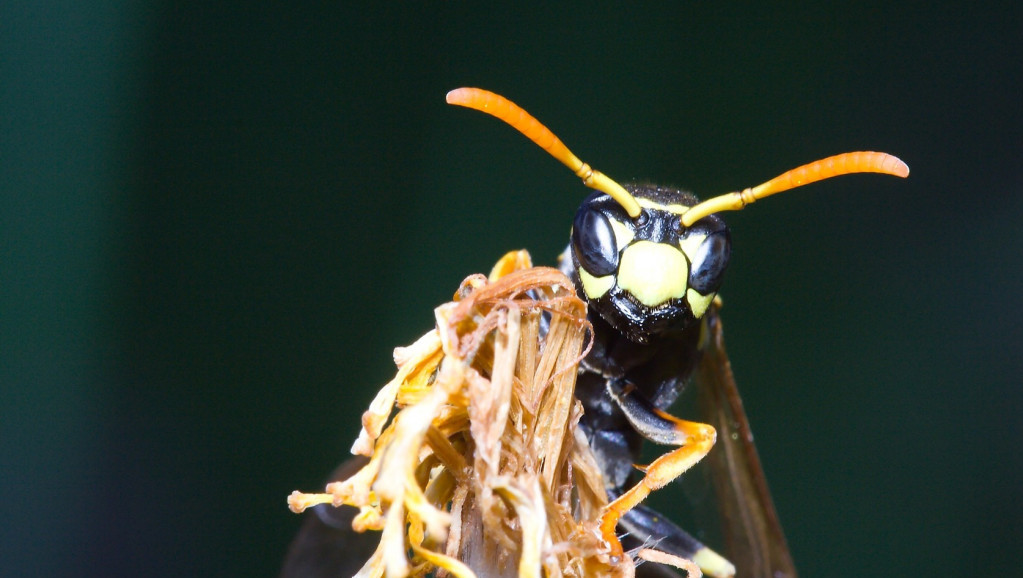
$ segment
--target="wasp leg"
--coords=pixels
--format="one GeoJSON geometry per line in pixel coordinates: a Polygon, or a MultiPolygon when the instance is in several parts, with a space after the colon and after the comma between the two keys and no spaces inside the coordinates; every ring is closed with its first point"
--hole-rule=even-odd
{"type": "MultiPolygon", "coordinates": [[[[630,548],[635,547],[648,547],[690,560],[697,564],[706,575],[718,578],[734,576],[735,566],[659,513],[647,507],[640,505],[625,513],[617,526],[626,533],[630,548]]],[[[658,564],[648,564],[654,567],[640,574],[650,578],[657,576],[677,576],[679,575],[658,564]]]]}
{"type": "Polygon", "coordinates": [[[612,557],[621,557],[623,549],[615,533],[619,521],[623,515],[633,509],[653,491],[661,488],[690,468],[707,454],[716,441],[716,430],[710,425],[682,420],[656,408],[639,392],[631,385],[624,385],[618,380],[607,380],[608,391],[635,430],[647,439],[659,444],[682,446],[654,460],[644,469],[645,476],[606,507],[602,515],[600,528],[604,539],[609,543],[612,557]]]}

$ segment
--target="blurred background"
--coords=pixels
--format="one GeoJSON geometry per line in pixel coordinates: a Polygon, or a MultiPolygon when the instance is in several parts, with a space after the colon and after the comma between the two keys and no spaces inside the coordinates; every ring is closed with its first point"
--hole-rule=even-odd
{"type": "MultiPolygon", "coordinates": [[[[549,125],[580,157],[619,180],[647,180],[684,187],[706,196],[755,184],[807,161],[850,150],[880,150],[899,155],[913,170],[908,181],[868,174],[828,181],[728,215],[735,253],[722,291],[728,348],[793,555],[803,576],[1019,575],[1023,547],[1023,389],[1023,230],[1023,18],[1017,3],[784,3],[675,3],[659,8],[579,3],[516,9],[440,2],[352,7],[340,3],[164,2],[117,0],[80,2],[6,2],[0,22],[0,235],[0,493],[0,576],[273,576],[301,520],[284,505],[292,489],[316,490],[351,446],[365,405],[394,372],[390,352],[432,328],[432,308],[448,299],[465,275],[486,270],[508,249],[529,248],[538,263],[554,264],[585,190],[565,168],[497,120],[443,103],[450,88],[478,85],[507,95],[549,125]]],[[[664,510],[674,503],[669,488],[658,497],[664,510]]]]}

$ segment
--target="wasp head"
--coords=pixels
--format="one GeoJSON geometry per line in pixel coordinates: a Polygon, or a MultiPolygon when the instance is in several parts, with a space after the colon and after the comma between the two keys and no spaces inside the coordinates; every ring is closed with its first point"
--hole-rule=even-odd
{"type": "Polygon", "coordinates": [[[653,335],[681,331],[703,316],[718,290],[730,258],[730,236],[724,222],[715,215],[708,215],[686,228],[679,217],[698,201],[689,193],[663,187],[626,185],[627,189],[643,208],[637,217],[630,217],[620,204],[604,193],[594,193],[584,201],[575,216],[569,248],[573,281],[592,308],[616,329],[633,341],[644,343],[653,335]]]}

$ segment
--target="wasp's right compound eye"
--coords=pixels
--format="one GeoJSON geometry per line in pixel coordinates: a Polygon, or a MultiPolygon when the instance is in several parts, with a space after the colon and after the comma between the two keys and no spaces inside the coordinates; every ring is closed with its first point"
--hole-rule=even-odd
{"type": "Polygon", "coordinates": [[[601,277],[615,274],[618,266],[619,258],[619,253],[615,236],[609,220],[604,214],[597,210],[584,206],[577,212],[573,223],[572,242],[572,249],[582,268],[595,277],[601,277]]]}

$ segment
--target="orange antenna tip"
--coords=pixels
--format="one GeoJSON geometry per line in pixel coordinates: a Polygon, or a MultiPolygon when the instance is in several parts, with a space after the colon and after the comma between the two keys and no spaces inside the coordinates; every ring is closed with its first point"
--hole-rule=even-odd
{"type": "Polygon", "coordinates": [[[884,173],[903,178],[908,177],[910,170],[907,164],[897,157],[891,155],[887,155],[888,158],[885,162],[885,168],[884,173]]]}
{"type": "Polygon", "coordinates": [[[446,96],[446,102],[449,104],[463,106],[469,106],[468,104],[471,100],[471,96],[474,89],[464,87],[450,90],[446,96]]]}

